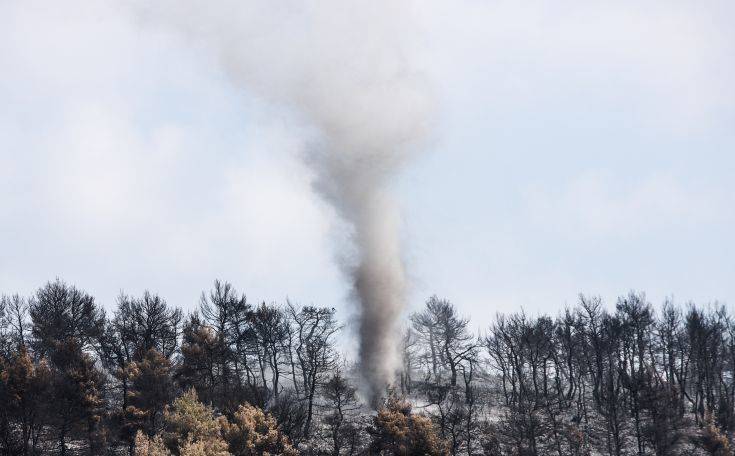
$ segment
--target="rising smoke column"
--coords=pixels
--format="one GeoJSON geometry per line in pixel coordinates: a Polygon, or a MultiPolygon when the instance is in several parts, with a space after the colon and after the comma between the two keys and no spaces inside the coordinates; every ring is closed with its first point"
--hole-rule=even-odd
{"type": "Polygon", "coordinates": [[[318,131],[319,139],[306,155],[306,162],[314,172],[316,189],[349,227],[351,244],[349,256],[342,251],[340,265],[352,282],[353,294],[359,313],[359,362],[369,398],[375,399],[392,380],[396,366],[396,324],[405,303],[406,281],[399,240],[398,211],[390,193],[391,178],[406,164],[427,134],[431,120],[432,100],[417,64],[413,39],[419,35],[414,22],[413,2],[406,0],[303,0],[299,1],[247,0],[209,2],[202,0],[174,0],[144,6],[145,17],[173,25],[187,34],[193,42],[215,53],[234,82],[249,91],[292,110],[318,131]]]}

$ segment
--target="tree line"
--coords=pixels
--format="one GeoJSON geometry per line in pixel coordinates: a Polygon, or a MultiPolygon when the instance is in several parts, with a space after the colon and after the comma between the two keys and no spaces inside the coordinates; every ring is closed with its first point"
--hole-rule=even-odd
{"type": "Polygon", "coordinates": [[[408,317],[399,350],[401,365],[377,412],[360,399],[354,365],[340,355],[337,346],[341,326],[333,308],[250,302],[229,283],[216,281],[202,296],[197,310],[187,314],[152,292],[137,296],[121,294],[109,315],[89,293],[57,279],[42,286],[32,297],[0,296],[0,455],[101,455],[105,454],[206,456],[251,455],[550,455],[730,455],[735,423],[735,320],[722,305],[679,307],[668,301],[655,308],[641,293],[629,293],[608,307],[597,297],[580,296],[578,304],[555,315],[530,316],[522,312],[495,316],[489,328],[477,335],[449,301],[431,296],[423,308],[408,317]]]}

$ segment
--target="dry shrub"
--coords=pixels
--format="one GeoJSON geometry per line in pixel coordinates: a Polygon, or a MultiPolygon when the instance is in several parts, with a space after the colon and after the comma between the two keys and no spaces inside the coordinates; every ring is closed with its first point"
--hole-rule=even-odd
{"type": "Polygon", "coordinates": [[[442,456],[448,454],[447,445],[438,435],[430,419],[424,416],[412,414],[411,405],[406,401],[394,397],[390,397],[383,408],[378,411],[369,430],[372,437],[370,450],[373,454],[410,456],[415,455],[442,456]]]}
{"type": "Polygon", "coordinates": [[[140,429],[135,436],[134,456],[170,456],[171,452],[166,448],[160,435],[157,435],[152,438],[148,438],[140,429]]]}
{"type": "Polygon", "coordinates": [[[228,442],[233,456],[251,456],[267,454],[272,455],[297,456],[298,452],[293,448],[288,439],[278,428],[276,420],[269,414],[265,413],[261,408],[245,404],[240,406],[233,416],[233,422],[229,423],[225,420],[221,420],[224,435],[228,442]]]}

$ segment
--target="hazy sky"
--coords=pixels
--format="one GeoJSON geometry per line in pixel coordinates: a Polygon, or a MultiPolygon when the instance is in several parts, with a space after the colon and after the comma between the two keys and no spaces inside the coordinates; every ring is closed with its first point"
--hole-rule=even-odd
{"type": "MultiPolygon", "coordinates": [[[[417,307],[432,293],[450,299],[482,327],[498,311],[553,312],[573,303],[580,292],[602,295],[608,302],[631,289],[644,290],[655,303],[670,295],[680,302],[735,301],[735,84],[735,2],[429,1],[415,13],[421,28],[421,61],[438,101],[438,120],[426,152],[396,180],[396,190],[402,209],[405,253],[411,279],[410,306],[417,307]]],[[[346,316],[346,283],[335,265],[335,214],[311,190],[312,177],[298,157],[307,146],[308,128],[281,107],[272,106],[231,84],[216,58],[197,43],[145,23],[121,2],[8,0],[0,3],[0,293],[28,293],[56,276],[90,291],[109,309],[121,290],[137,295],[150,288],[174,304],[191,310],[216,277],[230,281],[253,301],[293,301],[338,307],[346,316]]]]}

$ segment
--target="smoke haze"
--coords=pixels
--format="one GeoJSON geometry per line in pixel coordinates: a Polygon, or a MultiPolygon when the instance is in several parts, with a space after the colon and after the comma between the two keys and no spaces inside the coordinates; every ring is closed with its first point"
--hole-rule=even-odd
{"type": "Polygon", "coordinates": [[[432,99],[419,70],[413,39],[419,33],[413,22],[412,2],[331,0],[274,2],[256,0],[250,1],[210,2],[190,0],[160,4],[153,9],[146,7],[144,17],[181,29],[192,42],[216,53],[231,79],[238,85],[270,101],[291,109],[316,131],[317,139],[305,154],[306,163],[314,171],[314,187],[348,226],[351,245],[338,254],[342,269],[352,282],[353,296],[359,311],[359,360],[369,398],[376,398],[391,380],[396,366],[396,322],[404,306],[406,283],[399,239],[398,212],[390,192],[390,178],[405,164],[427,134],[432,112],[432,99]]]}

